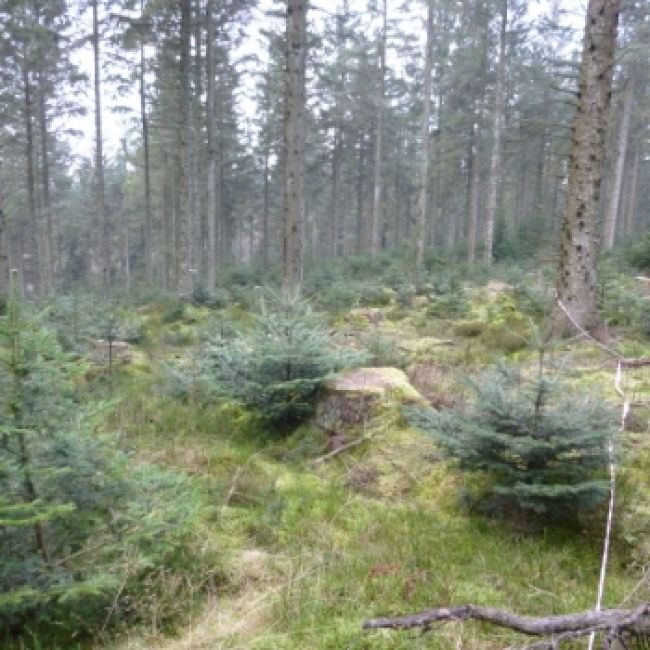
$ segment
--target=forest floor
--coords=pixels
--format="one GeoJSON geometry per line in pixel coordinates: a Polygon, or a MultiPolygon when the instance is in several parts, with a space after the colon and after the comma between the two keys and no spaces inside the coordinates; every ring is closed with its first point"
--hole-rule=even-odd
{"type": "MultiPolygon", "coordinates": [[[[525,645],[522,635],[470,622],[436,627],[416,639],[412,632],[361,632],[363,620],[382,615],[402,615],[439,606],[473,603],[541,616],[593,609],[596,600],[606,514],[603,509],[563,529],[538,526],[524,520],[484,516],[463,506],[463,495],[472,491],[472,479],[450,468],[433,441],[409,427],[402,413],[403,393],[389,393],[343,433],[355,445],[331,456],[327,435],[314,426],[303,426],[288,438],[268,442],[251,436],[244,420],[230,407],[171,399],[155,391],[165,361],[187,362],[196,331],[224,319],[204,308],[192,309],[192,317],[171,325],[162,324],[156,310],[149,310],[151,339],[140,362],[123,370],[123,382],[132,387],[107,426],[118,431],[139,458],[190,473],[212,489],[219,517],[205,530],[207,544],[223,549],[219,584],[191,604],[179,603],[183,622],[172,632],[161,633],[155,620],[125,633],[110,646],[111,650],[320,649],[420,648],[486,650],[525,645]]],[[[535,337],[534,328],[507,286],[495,284],[468,291],[470,311],[433,315],[427,300],[331,314],[332,329],[351,347],[365,347],[372,354],[372,365],[403,368],[415,388],[435,407],[461,408],[466,397],[463,378],[502,358],[508,363],[537,364],[538,356],[528,343],[535,337]]],[[[650,514],[647,505],[650,489],[648,429],[650,390],[650,368],[627,371],[622,386],[634,404],[631,431],[620,434],[626,449],[619,478],[614,540],[607,579],[605,607],[650,600],[650,582],[643,577],[650,558],[650,514]]],[[[546,354],[556,368],[587,392],[598,392],[618,411],[622,402],[614,388],[616,360],[584,339],[563,343],[546,354]]],[[[650,345],[622,335],[615,345],[627,356],[647,356],[650,345]]]]}

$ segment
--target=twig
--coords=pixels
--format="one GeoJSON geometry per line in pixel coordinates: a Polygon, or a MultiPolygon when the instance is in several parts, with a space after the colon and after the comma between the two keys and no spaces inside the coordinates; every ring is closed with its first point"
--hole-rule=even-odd
{"type": "Polygon", "coordinates": [[[317,464],[325,461],[349,449],[357,446],[363,443],[368,438],[362,437],[338,448],[322,456],[310,461],[311,464],[317,464]]]}
{"type": "Polygon", "coordinates": [[[556,300],[558,305],[573,325],[582,335],[588,339],[599,348],[614,357],[619,361],[623,361],[624,359],[621,354],[610,348],[597,340],[583,328],[579,325],[564,305],[560,299],[556,296],[556,300]]]}
{"type": "Polygon", "coordinates": [[[581,335],[588,339],[601,350],[617,359],[617,361],[626,367],[641,367],[650,365],[650,359],[646,357],[632,358],[626,358],[615,350],[598,341],[579,325],[564,305],[561,300],[557,299],[557,304],[581,335]]]}
{"type": "Polygon", "coordinates": [[[256,456],[263,452],[261,450],[250,456],[244,464],[238,467],[233,478],[229,491],[224,500],[223,507],[227,507],[236,490],[237,483],[241,475],[244,470],[256,456]]]}
{"type": "Polygon", "coordinates": [[[644,575],[637,583],[634,587],[625,597],[621,604],[624,605],[631,600],[633,595],[646,584],[647,584],[650,579],[650,572],[644,575]]]}
{"type": "Polygon", "coordinates": [[[535,592],[540,595],[546,595],[551,597],[557,600],[561,600],[560,597],[553,593],[549,591],[541,589],[531,584],[527,585],[535,592]]]}
{"type": "Polygon", "coordinates": [[[99,635],[103,637],[113,613],[116,611],[119,600],[124,589],[125,588],[131,573],[131,565],[127,563],[123,578],[116,592],[112,603],[108,611],[104,621],[99,631],[99,635]]]}

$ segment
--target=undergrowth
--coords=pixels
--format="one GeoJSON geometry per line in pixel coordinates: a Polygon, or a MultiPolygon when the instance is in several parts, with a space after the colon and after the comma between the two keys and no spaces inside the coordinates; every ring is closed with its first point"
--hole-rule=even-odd
{"type": "MultiPolygon", "coordinates": [[[[182,585],[169,580],[166,607],[174,608],[173,622],[160,626],[156,599],[149,600],[137,626],[121,628],[119,637],[99,639],[109,650],[197,650],[201,648],[268,650],[408,649],[415,648],[494,650],[526,642],[515,634],[471,622],[435,627],[416,641],[409,632],[361,632],[362,621],[377,616],[406,614],[438,606],[473,603],[540,616],[586,610],[594,607],[602,548],[601,517],[578,531],[529,525],[525,520],[503,521],[462,509],[457,496],[472,488],[472,477],[462,477],[446,464],[436,446],[395,418],[374,425],[364,422],[346,434],[359,436],[360,444],[327,459],[329,435],[306,424],[287,439],[269,438],[240,403],[200,399],[196,385],[170,385],[166,365],[185,372],[211,335],[229,340],[251,324],[249,307],[259,300],[260,273],[231,271],[222,278],[218,293],[196,294],[194,304],[178,304],[168,297],[136,308],[145,335],[147,373],[119,367],[111,385],[119,405],[102,427],[138,462],[145,462],[184,472],[200,487],[214,514],[201,523],[201,539],[192,552],[217,551],[221,566],[209,581],[200,562],[182,585]]],[[[524,281],[491,297],[485,270],[469,271],[432,255],[427,258],[425,279],[414,301],[412,272],[406,255],[348,259],[340,269],[317,268],[307,276],[305,291],[333,314],[331,319],[356,349],[367,348],[375,365],[401,365],[432,406],[464,409],[465,397],[455,377],[480,369],[507,355],[523,364],[534,362],[524,343],[532,322],[539,322],[548,309],[548,293],[541,279],[532,288],[524,281]],[[370,332],[355,332],[340,316],[353,306],[375,304],[386,318],[370,332]],[[481,295],[467,289],[470,283],[480,286],[481,295]],[[427,346],[406,344],[427,338],[427,346]]],[[[608,576],[605,606],[619,606],[636,586],[650,555],[643,552],[649,528],[644,508],[648,492],[646,439],[639,435],[619,505],[628,513],[619,522],[608,576]]],[[[584,350],[570,359],[575,382],[608,380],[602,359],[584,350]]],[[[63,642],[43,637],[35,630],[15,648],[89,648],[74,638],[63,642]]],[[[640,376],[635,381],[635,398],[646,399],[650,384],[640,376]]],[[[633,598],[650,600],[650,588],[642,582],[633,598]]],[[[107,370],[99,367],[94,373],[103,379],[107,370]]],[[[621,306],[608,303],[613,315],[621,306]]],[[[507,281],[506,271],[495,269],[507,281]]]]}

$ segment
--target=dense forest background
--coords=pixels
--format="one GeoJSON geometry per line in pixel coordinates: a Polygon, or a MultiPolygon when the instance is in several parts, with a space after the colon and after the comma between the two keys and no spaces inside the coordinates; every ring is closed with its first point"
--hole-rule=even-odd
{"type": "MultiPolygon", "coordinates": [[[[61,290],[94,289],[102,294],[162,290],[185,295],[203,287],[212,290],[219,275],[236,267],[249,267],[254,282],[264,282],[282,259],[284,158],[285,16],[282,5],[262,7],[250,0],[5,0],[1,3],[0,150],[3,218],[0,222],[3,267],[19,268],[23,294],[46,295],[61,290]],[[114,111],[123,112],[124,133],[116,133],[114,111]]],[[[529,259],[532,251],[555,250],[565,198],[584,10],[555,1],[545,5],[518,0],[434,2],[427,17],[427,2],[400,6],[385,0],[364,5],[346,2],[310,6],[306,84],[304,256],[310,260],[433,246],[452,250],[471,264],[515,257],[529,259]]],[[[601,210],[601,250],[644,229],[647,222],[647,28],[644,12],[630,1],[622,11],[601,210]]]]}

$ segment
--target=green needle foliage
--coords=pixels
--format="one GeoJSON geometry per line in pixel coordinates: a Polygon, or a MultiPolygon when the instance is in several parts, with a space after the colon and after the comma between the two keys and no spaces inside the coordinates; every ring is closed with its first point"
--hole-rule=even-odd
{"type": "Polygon", "coordinates": [[[602,503],[608,493],[609,485],[605,473],[608,461],[608,443],[615,430],[614,417],[601,400],[581,397],[564,382],[547,374],[540,363],[539,372],[531,378],[522,368],[499,365],[491,369],[477,381],[470,381],[469,386],[475,397],[466,411],[418,409],[410,412],[411,420],[440,444],[448,457],[455,460],[460,471],[483,475],[489,480],[481,501],[492,509],[517,509],[552,519],[573,517],[578,513],[602,503]]]}
{"type": "Polygon", "coordinates": [[[208,347],[205,362],[206,371],[224,395],[239,402],[254,413],[262,426],[270,430],[285,432],[298,425],[313,413],[316,394],[325,381],[335,373],[360,361],[361,355],[338,348],[330,334],[326,331],[323,317],[314,311],[310,302],[296,293],[271,293],[260,301],[260,306],[250,329],[229,340],[218,340],[208,347]]]}
{"type": "Polygon", "coordinates": [[[189,479],[145,464],[136,465],[95,432],[111,404],[84,404],[79,398],[76,383],[87,368],[62,350],[53,333],[42,326],[43,314],[31,319],[21,317],[15,294],[9,303],[7,316],[0,317],[0,646],[7,630],[19,633],[28,625],[52,625],[57,632],[94,633],[129,617],[131,621],[141,619],[143,604],[157,588],[149,577],[164,568],[166,573],[189,571],[196,562],[191,544],[205,510],[204,502],[189,479]]]}

